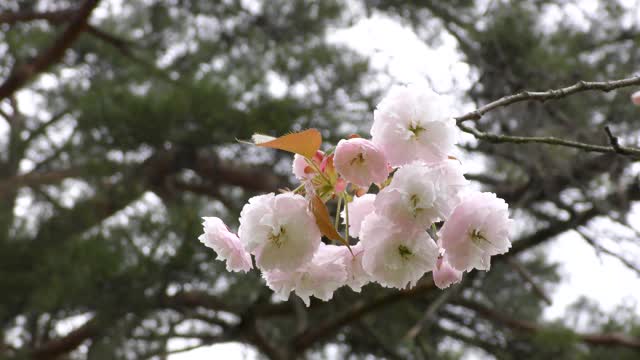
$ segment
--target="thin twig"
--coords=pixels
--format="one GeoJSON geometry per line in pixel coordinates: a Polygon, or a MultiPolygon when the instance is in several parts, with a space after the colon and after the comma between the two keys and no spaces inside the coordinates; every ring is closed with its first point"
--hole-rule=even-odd
{"type": "Polygon", "coordinates": [[[4,118],[10,126],[12,122],[11,119],[11,118],[5,111],[0,108],[0,117],[4,118]]]}
{"type": "Polygon", "coordinates": [[[564,98],[575,93],[587,91],[596,90],[607,92],[615,89],[637,85],[640,85],[640,76],[635,76],[630,78],[599,82],[592,82],[580,81],[573,85],[568,87],[541,92],[524,91],[514,95],[506,96],[498,100],[492,102],[464,115],[454,118],[459,124],[468,120],[479,120],[485,114],[493,110],[510,105],[514,103],[526,101],[539,101],[543,102],[548,100],[564,98]]]}
{"type": "Polygon", "coordinates": [[[614,136],[611,131],[609,127],[610,126],[606,126],[605,125],[604,130],[609,140],[611,147],[618,153],[627,155],[628,154],[628,148],[624,147],[619,144],[619,140],[618,137],[614,136]]]}
{"type": "Polygon", "coordinates": [[[631,262],[620,255],[610,250],[599,244],[590,236],[583,231],[578,229],[574,229],[580,236],[596,250],[606,254],[616,259],[621,262],[624,266],[633,271],[640,276],[640,269],[633,264],[631,262]]]}
{"type": "Polygon", "coordinates": [[[403,338],[404,340],[409,342],[413,341],[423,328],[431,322],[434,318],[437,311],[454,295],[463,287],[458,285],[441,292],[429,305],[425,311],[423,315],[416,323],[416,324],[409,329],[403,338]]]}
{"type": "Polygon", "coordinates": [[[636,148],[621,146],[618,144],[609,146],[597,145],[568,140],[550,136],[544,137],[538,137],[516,136],[505,135],[483,132],[475,128],[467,126],[462,124],[458,124],[459,128],[463,131],[471,134],[479,140],[483,140],[493,143],[513,143],[517,144],[530,143],[541,143],[551,145],[575,148],[589,152],[608,153],[615,153],[629,156],[635,158],[640,158],[640,149],[636,148]]]}
{"type": "Polygon", "coordinates": [[[512,257],[507,257],[506,260],[509,265],[516,270],[521,277],[527,282],[531,285],[533,292],[535,293],[549,305],[552,305],[552,301],[550,297],[546,293],[542,287],[537,283],[530,272],[521,264],[512,257]]]}

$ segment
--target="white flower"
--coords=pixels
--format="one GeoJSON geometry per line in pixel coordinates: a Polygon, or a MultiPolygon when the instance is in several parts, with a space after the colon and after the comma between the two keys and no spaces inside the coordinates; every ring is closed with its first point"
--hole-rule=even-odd
{"type": "Polygon", "coordinates": [[[205,245],[215,251],[217,255],[216,259],[222,261],[226,260],[226,267],[228,271],[240,271],[247,272],[253,267],[250,255],[245,250],[239,240],[238,236],[230,232],[222,220],[216,217],[204,217],[203,227],[204,233],[197,238],[205,245]]]}
{"type": "Polygon", "coordinates": [[[459,194],[468,182],[464,177],[459,162],[451,160],[447,160],[430,166],[420,162],[416,162],[400,167],[396,172],[391,183],[378,194],[375,203],[376,212],[390,219],[394,222],[401,224],[411,223],[423,228],[427,227],[435,221],[446,219],[459,201],[459,194]]]}
{"type": "Polygon", "coordinates": [[[371,130],[372,140],[385,154],[391,166],[400,166],[416,160],[420,160],[429,163],[438,162],[447,158],[452,152],[457,141],[457,130],[455,121],[449,113],[449,109],[444,105],[440,96],[424,85],[412,84],[408,86],[395,86],[379,104],[374,112],[374,122],[371,130]]]}
{"type": "Polygon", "coordinates": [[[388,218],[372,213],[364,220],[360,234],[363,251],[362,265],[364,270],[376,281],[386,287],[405,288],[409,283],[412,287],[425,273],[434,269],[438,255],[438,247],[431,237],[423,230],[413,226],[402,226],[392,223],[388,218]]]}
{"type": "Polygon", "coordinates": [[[345,284],[348,277],[337,246],[327,245],[321,244],[311,262],[294,271],[287,271],[275,270],[262,272],[268,286],[274,291],[277,298],[281,300],[286,300],[292,290],[302,299],[306,306],[310,306],[310,295],[325,301],[330,300],[337,289],[345,284]]]}
{"type": "Polygon", "coordinates": [[[256,256],[256,266],[263,270],[272,270],[293,271],[311,260],[320,243],[321,235],[314,218],[307,210],[307,203],[304,197],[291,193],[275,194],[271,193],[251,198],[242,210],[240,218],[239,238],[246,250],[256,256]]]}
{"type": "Polygon", "coordinates": [[[481,270],[490,270],[490,256],[506,253],[511,246],[509,238],[509,232],[512,222],[508,216],[508,205],[493,193],[485,193],[475,192],[469,194],[454,210],[439,232],[439,240],[443,249],[445,249],[449,263],[455,268],[461,271],[469,271],[474,268],[481,270]]]}
{"type": "MultiPolygon", "coordinates": [[[[376,196],[375,194],[366,194],[359,197],[355,197],[352,202],[347,204],[349,215],[349,235],[358,238],[360,232],[361,224],[365,217],[374,211],[374,203],[376,196]]],[[[344,210],[340,213],[343,219],[343,224],[346,224],[346,210],[344,210]]]]}

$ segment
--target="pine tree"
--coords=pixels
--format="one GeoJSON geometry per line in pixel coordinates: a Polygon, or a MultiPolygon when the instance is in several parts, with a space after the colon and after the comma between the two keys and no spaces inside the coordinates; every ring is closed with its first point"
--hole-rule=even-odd
{"type": "Polygon", "coordinates": [[[630,85],[640,83],[632,74],[640,56],[638,23],[625,20],[633,10],[614,0],[598,4],[599,17],[576,20],[565,13],[567,1],[491,2],[483,5],[470,1],[255,1],[155,0],[62,2],[11,0],[0,3],[0,325],[0,358],[164,359],[169,355],[169,339],[191,340],[198,346],[234,341],[244,343],[270,359],[293,359],[337,347],[341,357],[420,358],[460,359],[467,351],[499,359],[635,359],[640,349],[640,319],[630,307],[606,315],[587,299],[576,303],[563,322],[546,323],[542,317],[550,291],[561,281],[556,266],[539,246],[570,230],[576,232],[604,256],[614,256],[638,273],[633,257],[606,247],[613,241],[629,247],[637,236],[628,216],[640,193],[634,162],[637,158],[638,110],[629,103],[630,85]],[[386,89],[374,79],[379,75],[362,55],[326,39],[331,32],[377,12],[411,27],[427,43],[436,44],[442,32],[455,36],[460,52],[478,79],[466,95],[479,107],[522,90],[543,91],[577,84],[578,91],[571,95],[550,91],[547,102],[523,92],[523,100],[483,113],[459,114],[459,127],[478,139],[461,147],[487,161],[487,171],[468,175],[475,183],[507,200],[522,228],[508,254],[495,259],[490,272],[471,272],[460,286],[441,291],[427,278],[412,289],[399,291],[368,284],[360,294],[341,288],[330,302],[313,301],[309,309],[293,295],[287,302],[275,302],[258,273],[230,274],[198,240],[202,216],[216,215],[236,229],[239,211],[250,196],[293,186],[289,154],[250,147],[235,141],[257,132],[278,135],[311,127],[320,128],[325,139],[333,142],[355,131],[367,136],[372,111],[386,89]],[[604,81],[631,78],[611,92],[581,91],[584,81],[604,81]],[[550,28],[543,16],[553,11],[565,15],[550,28]],[[573,323],[571,319],[588,318],[586,328],[573,323]]]}

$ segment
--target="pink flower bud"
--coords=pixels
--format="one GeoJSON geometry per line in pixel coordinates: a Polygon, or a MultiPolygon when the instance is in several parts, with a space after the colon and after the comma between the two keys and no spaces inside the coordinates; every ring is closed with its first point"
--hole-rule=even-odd
{"type": "MultiPolygon", "coordinates": [[[[292,171],[298,180],[303,181],[309,180],[316,176],[316,171],[307,161],[304,156],[295,153],[293,160],[292,167],[292,171]]],[[[319,166],[323,161],[324,153],[321,151],[317,151],[312,160],[315,164],[319,166]]]]}
{"type": "Polygon", "coordinates": [[[335,167],[339,174],[348,181],[360,186],[367,187],[372,183],[380,183],[386,180],[389,173],[385,154],[375,145],[371,141],[360,138],[353,138],[348,140],[340,140],[336,148],[334,161],[335,167]]]}
{"type": "Polygon", "coordinates": [[[436,267],[433,271],[433,277],[435,285],[439,288],[442,289],[448,288],[451,284],[459,283],[462,279],[462,272],[453,268],[443,256],[441,256],[437,259],[436,267]]]}
{"type": "Polygon", "coordinates": [[[640,91],[637,91],[631,95],[631,100],[634,105],[640,106],[640,91]]]}

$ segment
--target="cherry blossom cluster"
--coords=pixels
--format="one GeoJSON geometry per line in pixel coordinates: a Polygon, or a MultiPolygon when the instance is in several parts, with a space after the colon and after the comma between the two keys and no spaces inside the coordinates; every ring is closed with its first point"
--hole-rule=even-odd
{"type": "Polygon", "coordinates": [[[370,139],[353,136],[339,141],[336,147],[324,152],[320,150],[321,136],[313,129],[276,138],[260,135],[254,136],[255,144],[295,152],[291,171],[302,184],[294,190],[252,197],[241,211],[238,235],[232,233],[218,217],[204,217],[204,233],[198,239],[217,253],[217,259],[225,261],[228,271],[250,271],[255,265],[278,298],[287,299],[292,291],[309,306],[311,296],[328,301],[337,289],[346,285],[358,293],[366,283],[376,282],[383,286],[401,289],[413,286],[430,271],[436,286],[444,288],[461,281],[464,273],[473,269],[489,270],[491,256],[507,252],[510,247],[509,232],[512,222],[508,213],[508,205],[494,194],[470,190],[459,160],[451,156],[457,142],[458,128],[439,95],[424,85],[395,86],[376,108],[370,139]],[[326,204],[337,207],[333,220],[326,204]]]}

